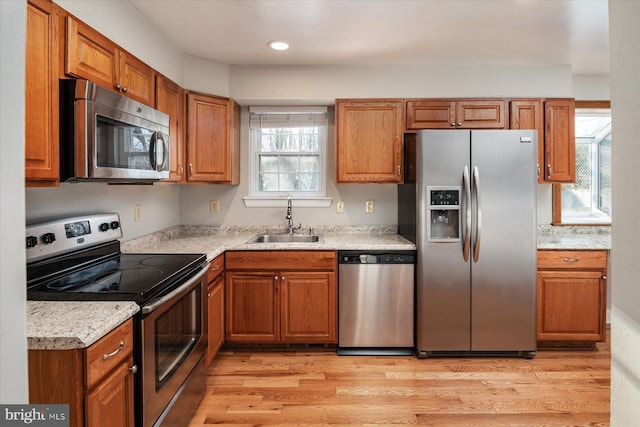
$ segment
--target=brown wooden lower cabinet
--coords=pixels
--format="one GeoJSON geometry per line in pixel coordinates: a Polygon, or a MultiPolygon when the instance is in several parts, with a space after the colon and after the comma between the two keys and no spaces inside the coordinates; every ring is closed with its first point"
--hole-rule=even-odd
{"type": "Polygon", "coordinates": [[[89,347],[84,349],[56,350],[29,350],[28,354],[29,364],[29,403],[34,404],[69,404],[70,427],[92,426],[130,426],[134,426],[134,385],[132,320],[130,319],[89,347]]]}
{"type": "Polygon", "coordinates": [[[561,251],[545,250],[538,252],[538,263],[537,296],[538,301],[537,338],[539,342],[577,342],[592,343],[604,341],[606,337],[606,297],[607,251],[561,251]]]}
{"type": "Polygon", "coordinates": [[[207,341],[206,364],[209,365],[213,360],[218,351],[224,343],[225,336],[225,284],[224,261],[224,253],[211,261],[208,273],[207,302],[207,341]]]}
{"type": "Polygon", "coordinates": [[[320,343],[331,344],[337,342],[337,300],[336,255],[334,251],[238,251],[226,253],[226,341],[240,343],[320,343]]]}

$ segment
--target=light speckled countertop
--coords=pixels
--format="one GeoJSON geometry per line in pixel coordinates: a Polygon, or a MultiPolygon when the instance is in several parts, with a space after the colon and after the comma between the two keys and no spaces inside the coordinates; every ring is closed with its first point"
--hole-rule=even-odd
{"type": "Polygon", "coordinates": [[[135,302],[77,301],[27,301],[27,327],[28,349],[62,350],[84,348],[89,346],[107,334],[139,311],[139,307],[135,302]]]}
{"type": "Polygon", "coordinates": [[[271,230],[267,227],[253,227],[179,226],[121,243],[121,252],[154,253],[205,253],[209,261],[227,250],[387,250],[414,250],[416,245],[397,234],[395,227],[379,226],[344,227],[319,227],[314,229],[314,233],[322,236],[324,241],[313,243],[246,243],[257,234],[282,234],[282,230],[271,230]]]}
{"type": "Polygon", "coordinates": [[[611,250],[611,228],[606,226],[546,226],[538,226],[538,230],[537,245],[538,249],[563,250],[611,250]]]}

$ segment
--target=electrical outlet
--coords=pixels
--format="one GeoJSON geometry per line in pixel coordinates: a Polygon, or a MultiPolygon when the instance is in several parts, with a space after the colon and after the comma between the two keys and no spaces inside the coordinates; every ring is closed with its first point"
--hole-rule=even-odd
{"type": "Polygon", "coordinates": [[[210,200],[210,213],[214,214],[219,213],[219,201],[217,200],[210,200]]]}
{"type": "Polygon", "coordinates": [[[342,200],[338,200],[336,203],[336,212],[339,213],[344,213],[344,201],[342,200]]]}
{"type": "Polygon", "coordinates": [[[374,211],[374,200],[367,200],[365,203],[365,209],[366,213],[373,213],[374,211]]]}
{"type": "Polygon", "coordinates": [[[142,205],[140,204],[136,204],[134,208],[134,222],[140,222],[142,219],[142,205]]]}

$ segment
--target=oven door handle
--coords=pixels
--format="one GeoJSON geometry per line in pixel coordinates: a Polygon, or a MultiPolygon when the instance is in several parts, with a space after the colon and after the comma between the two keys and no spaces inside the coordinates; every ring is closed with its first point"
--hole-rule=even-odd
{"type": "Polygon", "coordinates": [[[184,293],[188,292],[193,285],[200,281],[207,271],[208,269],[208,264],[204,264],[196,275],[191,278],[185,283],[169,293],[157,300],[156,300],[149,304],[142,307],[142,313],[146,315],[153,312],[167,302],[184,293]]]}

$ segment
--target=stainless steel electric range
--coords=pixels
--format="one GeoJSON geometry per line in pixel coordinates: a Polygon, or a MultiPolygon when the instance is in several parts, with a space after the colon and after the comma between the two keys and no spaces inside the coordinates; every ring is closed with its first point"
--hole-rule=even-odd
{"type": "Polygon", "coordinates": [[[27,262],[27,300],[40,300],[135,301],[141,308],[134,320],[134,357],[138,370],[135,382],[135,401],[136,425],[144,427],[153,426],[182,426],[198,405],[204,393],[204,356],[206,345],[205,322],[205,301],[207,261],[204,254],[129,254],[120,252],[119,239],[123,237],[118,214],[109,213],[61,219],[27,226],[26,244],[27,262]]]}

